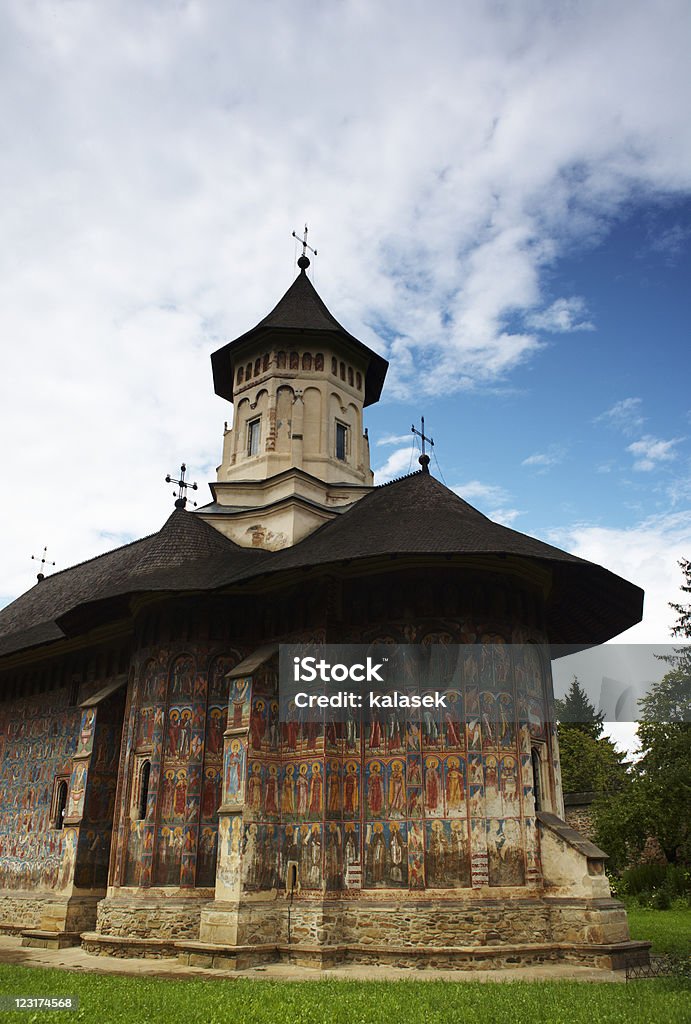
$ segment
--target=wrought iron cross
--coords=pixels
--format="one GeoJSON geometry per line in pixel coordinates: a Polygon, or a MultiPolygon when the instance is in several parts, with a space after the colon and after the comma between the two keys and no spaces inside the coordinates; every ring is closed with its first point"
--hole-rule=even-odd
{"type": "Polygon", "coordinates": [[[43,548],[43,553],[42,557],[34,556],[32,555],[30,559],[40,561],[41,565],[41,569],[37,575],[37,579],[39,582],[46,578],[43,569],[46,564],[54,567],[56,563],[48,561],[47,557],[47,546],[43,548]]]}
{"type": "Polygon", "coordinates": [[[291,235],[302,245],[303,249],[302,253],[297,262],[301,270],[306,270],[310,266],[310,261],[306,254],[306,250],[309,249],[315,257],[317,254],[317,250],[311,247],[307,242],[308,228],[307,224],[305,224],[303,237],[301,240],[294,230],[291,235]]]}
{"type": "Polygon", "coordinates": [[[432,447],[434,447],[434,442],[432,438],[425,435],[425,424],[424,415],[421,418],[421,428],[419,431],[413,423],[411,428],[413,435],[417,435],[421,438],[422,446],[422,453],[418,460],[422,468],[423,472],[429,472],[429,466],[430,458],[425,452],[425,441],[432,447]]]}
{"type": "MultiPolygon", "coordinates": [[[[186,492],[188,488],[196,491],[198,487],[197,483],[190,483],[185,480],[185,476],[187,469],[186,465],[183,461],[180,468],[180,479],[175,479],[169,473],[164,480],[168,483],[173,483],[177,485],[179,493],[173,492],[174,498],[176,496],[175,507],[179,509],[185,509],[187,502],[186,492]]],[[[193,506],[197,508],[197,502],[192,502],[193,506]]]]}

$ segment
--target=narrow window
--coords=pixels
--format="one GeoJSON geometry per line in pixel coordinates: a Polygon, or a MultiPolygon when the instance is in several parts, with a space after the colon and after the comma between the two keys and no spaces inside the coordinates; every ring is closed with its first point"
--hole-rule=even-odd
{"type": "Polygon", "coordinates": [[[361,390],[362,386],[362,377],[360,372],[356,372],[356,386],[358,390],[361,390]]]}
{"type": "Polygon", "coordinates": [[[335,377],[337,374],[337,361],[335,357],[332,357],[331,364],[331,372],[335,377]]]}
{"type": "Polygon", "coordinates": [[[260,417],[248,422],[247,429],[247,456],[254,456],[259,454],[260,432],[260,417]]]}
{"type": "Polygon", "coordinates": [[[246,376],[246,380],[249,380],[252,376],[252,364],[253,363],[249,362],[246,367],[245,376],[246,376]]]}
{"type": "Polygon", "coordinates": [[[277,369],[285,369],[286,365],[286,353],[283,351],[279,351],[277,354],[277,369]]]}
{"type": "Polygon", "coordinates": [[[244,368],[240,366],[237,372],[237,383],[238,385],[242,383],[243,383],[244,377],[244,368]]]}
{"type": "Polygon", "coordinates": [[[312,368],[312,357],[311,353],[303,353],[302,362],[302,369],[305,371],[310,371],[312,368]]]}
{"type": "Polygon", "coordinates": [[[340,366],[340,376],[341,380],[345,381],[346,379],[346,372],[345,363],[341,361],[340,366]]]}
{"type": "Polygon", "coordinates": [[[254,374],[255,376],[259,375],[259,374],[261,370],[261,361],[260,357],[257,357],[255,361],[254,368],[254,374]]]}
{"type": "Polygon", "coordinates": [[[147,813],[147,807],[151,766],[151,762],[147,759],[142,763],[139,774],[138,787],[138,811],[137,816],[138,820],[145,820],[147,813]]]}
{"type": "Polygon", "coordinates": [[[55,829],[62,829],[67,805],[68,787],[68,783],[66,779],[57,779],[55,785],[53,805],[52,826],[55,829]]]}
{"type": "Polygon", "coordinates": [[[348,367],[348,384],[352,387],[354,383],[354,375],[352,367],[348,367]]]}
{"type": "Polygon", "coordinates": [[[336,458],[342,461],[346,461],[347,451],[347,426],[338,422],[336,424],[336,458]]]}
{"type": "Polygon", "coordinates": [[[535,810],[538,811],[542,809],[541,774],[541,768],[539,750],[535,747],[531,747],[531,754],[535,810]]]}
{"type": "Polygon", "coordinates": [[[269,369],[270,357],[267,352],[263,357],[262,371],[265,372],[269,369]]]}
{"type": "Polygon", "coordinates": [[[299,369],[299,354],[296,352],[290,352],[290,369],[299,369]]]}
{"type": "Polygon", "coordinates": [[[317,353],[315,357],[315,370],[319,372],[324,370],[324,355],[321,353],[317,353]]]}

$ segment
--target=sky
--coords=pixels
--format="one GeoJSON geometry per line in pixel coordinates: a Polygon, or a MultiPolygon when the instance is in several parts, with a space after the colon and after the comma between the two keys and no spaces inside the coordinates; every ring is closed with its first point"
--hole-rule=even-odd
{"type": "Polygon", "coordinates": [[[341,324],[392,362],[381,401],[366,413],[376,478],[380,483],[417,468],[409,428],[423,416],[435,442],[432,472],[496,520],[604,565],[647,590],[644,621],[621,638],[636,643],[667,642],[682,579],[677,561],[691,555],[691,399],[688,389],[691,239],[690,6],[683,0],[580,2],[415,2],[411,0],[130,2],[3,0],[0,4],[1,123],[0,429],[3,499],[2,605],[32,585],[43,546],[58,570],[160,528],[173,506],[166,478],[185,460],[203,495],[220,459],[223,426],[233,408],[213,393],[209,353],[259,322],[290,285],[299,251],[290,233],[309,222],[314,285],[341,324]]]}

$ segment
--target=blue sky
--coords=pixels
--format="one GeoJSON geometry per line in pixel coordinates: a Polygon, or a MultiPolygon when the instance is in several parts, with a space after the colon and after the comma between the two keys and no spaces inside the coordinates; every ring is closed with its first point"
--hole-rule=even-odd
{"type": "Polygon", "coordinates": [[[410,467],[410,423],[424,413],[444,480],[490,516],[604,564],[647,589],[645,620],[626,640],[666,641],[681,577],[676,562],[691,553],[691,401],[688,396],[689,267],[691,247],[691,127],[688,111],[691,11],[685,2],[527,3],[309,2],[246,4],[216,0],[104,3],[8,0],[0,9],[2,109],[0,300],[0,435],[3,439],[4,506],[2,604],[30,586],[43,544],[61,568],[161,527],[173,500],[163,478],[185,459],[200,484],[213,479],[230,407],[213,395],[208,354],[261,319],[292,282],[296,252],[291,233],[307,220],[319,255],[313,266],[316,288],[344,326],[391,359],[391,371],[381,404],[367,412],[374,464],[382,481],[410,467]]]}

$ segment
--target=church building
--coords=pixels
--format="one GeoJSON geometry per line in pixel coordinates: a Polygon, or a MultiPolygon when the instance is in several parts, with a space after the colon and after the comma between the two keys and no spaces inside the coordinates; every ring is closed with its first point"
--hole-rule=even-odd
{"type": "Polygon", "coordinates": [[[647,944],[630,942],[624,907],[610,895],[604,852],[564,823],[549,651],[558,644],[574,650],[602,643],[641,620],[642,590],[597,565],[493,522],[433,477],[425,455],[417,472],[374,487],[363,411],[380,397],[389,364],[337,322],[313,287],[304,253],[293,285],[261,323],[212,354],[214,391],[234,408],[209,504],[187,511],[183,485],[175,509],[157,533],[47,577],[0,612],[0,931],[21,934],[23,943],[50,946],[80,944],[94,955],[178,957],[185,963],[232,969],[281,960],[318,967],[341,963],[478,968],[566,961],[620,967],[626,958],[647,958],[647,944]],[[449,706],[435,713],[402,712],[365,722],[356,715],[339,724],[279,712],[279,644],[417,645],[428,653],[449,706]]]}

